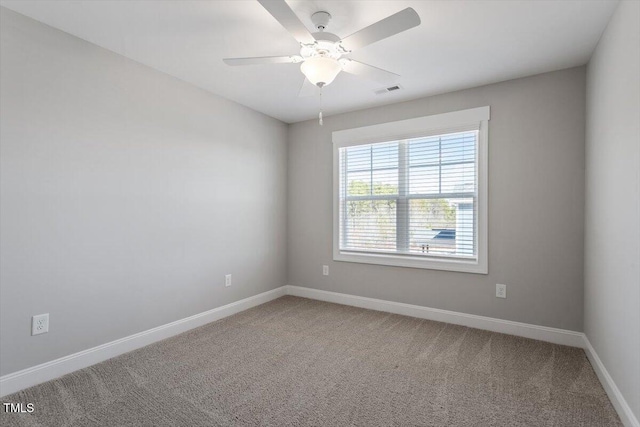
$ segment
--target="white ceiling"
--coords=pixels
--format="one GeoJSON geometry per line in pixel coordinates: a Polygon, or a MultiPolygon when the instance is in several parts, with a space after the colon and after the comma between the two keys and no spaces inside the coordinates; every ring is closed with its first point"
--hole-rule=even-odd
{"type": "MultiPolygon", "coordinates": [[[[379,95],[373,94],[381,85],[344,73],[324,89],[323,102],[326,115],[401,101],[586,64],[616,5],[618,0],[569,0],[547,1],[528,0],[466,1],[385,1],[287,0],[290,6],[312,32],[313,26],[309,17],[315,11],[326,10],[334,17],[326,30],[343,37],[407,7],[414,7],[423,22],[420,26],[354,52],[352,58],[400,74],[401,91],[379,95]]],[[[214,1],[196,0],[131,1],[1,0],[1,5],[222,96],[289,123],[317,117],[319,102],[317,97],[297,97],[303,78],[298,64],[281,64],[229,67],[221,61],[225,57],[288,55],[299,53],[299,45],[260,4],[253,0],[214,1]]]]}

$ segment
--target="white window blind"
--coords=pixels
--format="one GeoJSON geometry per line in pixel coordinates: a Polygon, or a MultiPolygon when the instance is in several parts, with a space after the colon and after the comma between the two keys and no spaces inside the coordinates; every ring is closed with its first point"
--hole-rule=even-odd
{"type": "Polygon", "coordinates": [[[468,259],[477,259],[477,153],[478,129],[391,142],[359,145],[339,148],[340,182],[340,250],[346,251],[431,257],[452,257],[468,259]]]}

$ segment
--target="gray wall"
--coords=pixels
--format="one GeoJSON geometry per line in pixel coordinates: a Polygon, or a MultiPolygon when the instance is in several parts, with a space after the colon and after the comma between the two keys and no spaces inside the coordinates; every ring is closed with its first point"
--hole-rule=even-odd
{"type": "Polygon", "coordinates": [[[314,120],[291,125],[289,133],[289,215],[288,258],[289,284],[450,310],[578,331],[582,331],[583,309],[583,241],[585,94],[585,68],[580,67],[412,101],[328,117],[322,127],[314,120]],[[489,135],[489,275],[483,275],[380,266],[332,261],[332,131],[476,107],[491,105],[489,135]],[[495,283],[505,283],[508,287],[508,299],[495,299],[495,283]],[[322,276],[322,264],[330,265],[330,277],[322,276]]]}
{"type": "Polygon", "coordinates": [[[286,284],[286,124],[211,94],[91,44],[1,8],[0,85],[1,120],[0,325],[0,373],[9,373],[220,306],[286,284]],[[50,312],[50,333],[30,337],[30,316],[50,312]],[[224,273],[233,273],[233,287],[224,288],[224,273]]]}
{"type": "Polygon", "coordinates": [[[587,81],[586,184],[585,283],[585,333],[636,416],[640,418],[640,194],[640,2],[625,2],[619,4],[588,66],[587,81]]]}

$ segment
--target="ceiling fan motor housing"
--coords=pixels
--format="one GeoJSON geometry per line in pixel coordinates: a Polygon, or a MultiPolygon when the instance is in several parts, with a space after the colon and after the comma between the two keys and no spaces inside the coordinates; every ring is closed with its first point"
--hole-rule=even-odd
{"type": "Polygon", "coordinates": [[[305,44],[301,43],[301,56],[305,59],[321,56],[322,57],[337,59],[346,52],[341,47],[339,43],[341,39],[335,34],[324,31],[332,16],[326,11],[318,11],[311,15],[311,20],[318,31],[312,34],[315,41],[313,44],[305,44]]]}
{"type": "Polygon", "coordinates": [[[322,11],[312,14],[311,19],[318,31],[312,34],[315,40],[314,44],[301,44],[301,55],[304,61],[301,67],[301,70],[308,80],[320,88],[331,83],[337,75],[342,69],[342,63],[338,61],[345,51],[340,44],[340,37],[332,33],[324,31],[330,20],[331,16],[328,12],[322,11]]]}
{"type": "Polygon", "coordinates": [[[337,59],[345,53],[339,44],[340,38],[335,34],[323,32],[312,33],[316,40],[313,44],[303,45],[301,47],[300,55],[305,59],[318,56],[328,57],[330,58],[337,59]]]}

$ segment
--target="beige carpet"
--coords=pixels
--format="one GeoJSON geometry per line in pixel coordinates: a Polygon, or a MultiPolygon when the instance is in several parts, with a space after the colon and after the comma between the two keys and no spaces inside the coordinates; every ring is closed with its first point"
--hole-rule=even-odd
{"type": "Polygon", "coordinates": [[[622,425],[582,350],[452,325],[293,297],[284,297],[261,306],[4,398],[3,402],[35,403],[34,414],[0,414],[2,426],[204,426],[261,425],[284,426],[308,425],[351,426],[613,426],[622,425]]]}

